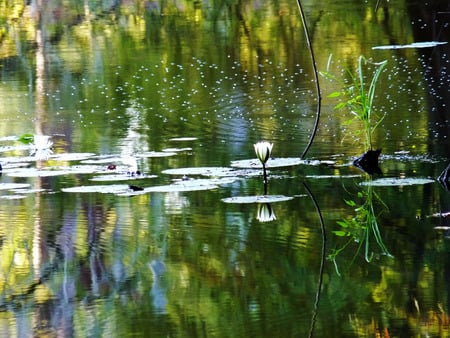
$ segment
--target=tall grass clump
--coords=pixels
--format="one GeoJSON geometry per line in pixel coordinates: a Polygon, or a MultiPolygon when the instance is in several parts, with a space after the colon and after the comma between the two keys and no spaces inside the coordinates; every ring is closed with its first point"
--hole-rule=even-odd
{"type": "Polygon", "coordinates": [[[350,123],[356,120],[362,124],[365,141],[366,150],[372,150],[373,146],[372,137],[375,130],[384,119],[385,114],[381,116],[376,114],[374,110],[375,90],[379,82],[380,76],[387,63],[387,60],[375,63],[368,60],[363,56],[359,56],[357,69],[354,73],[349,70],[346,71],[348,79],[342,79],[336,76],[329,71],[331,60],[331,56],[328,62],[327,70],[320,72],[321,75],[339,84],[341,88],[340,90],[330,93],[328,97],[341,99],[334,109],[348,109],[352,116],[346,123],[350,123]],[[368,66],[373,66],[375,67],[370,77],[366,74],[368,66]]]}

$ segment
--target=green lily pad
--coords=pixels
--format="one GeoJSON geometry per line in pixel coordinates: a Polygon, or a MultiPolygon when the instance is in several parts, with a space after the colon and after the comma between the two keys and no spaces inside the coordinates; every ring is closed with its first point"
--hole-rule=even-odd
{"type": "Polygon", "coordinates": [[[92,158],[80,161],[80,163],[85,164],[108,164],[117,162],[121,162],[121,157],[117,156],[105,155],[107,156],[97,156],[94,158],[92,158]]]}
{"type": "Polygon", "coordinates": [[[139,180],[151,178],[155,178],[158,176],[156,175],[139,175],[119,174],[105,174],[103,175],[99,175],[94,177],[89,180],[92,181],[102,181],[107,182],[120,181],[139,180]]]}
{"type": "Polygon", "coordinates": [[[105,171],[106,170],[97,166],[81,165],[77,165],[75,166],[70,166],[66,167],[64,166],[60,166],[48,167],[40,169],[34,168],[17,168],[13,170],[6,172],[7,176],[14,177],[21,177],[25,178],[36,177],[45,177],[60,176],[72,174],[91,174],[105,171]]]}
{"type": "Polygon", "coordinates": [[[163,149],[162,153],[175,153],[187,151],[192,151],[192,148],[190,147],[185,147],[183,148],[167,148],[163,149]]]}
{"type": "Polygon", "coordinates": [[[0,183],[0,190],[4,190],[21,189],[30,187],[30,184],[22,183],[0,183]]]}
{"type": "Polygon", "coordinates": [[[395,49],[416,48],[425,48],[434,47],[440,45],[447,44],[447,42],[431,41],[427,42],[417,42],[409,44],[403,45],[387,45],[375,46],[371,48],[373,49],[395,49]]]}
{"type": "Polygon", "coordinates": [[[27,196],[23,195],[19,195],[15,194],[13,195],[4,195],[0,196],[0,199],[12,200],[23,199],[27,196]]]}
{"type": "Polygon", "coordinates": [[[142,190],[136,191],[130,191],[124,192],[117,194],[120,196],[132,196],[156,192],[164,193],[177,192],[186,192],[195,191],[212,190],[216,189],[221,185],[228,184],[234,182],[237,178],[227,177],[222,178],[206,179],[200,179],[182,180],[176,181],[172,184],[167,185],[155,186],[143,188],[142,190]]]}
{"type": "Polygon", "coordinates": [[[170,141],[193,141],[198,139],[195,137],[175,137],[177,138],[172,138],[168,140],[170,141]]]}
{"type": "Polygon", "coordinates": [[[225,176],[229,176],[230,173],[234,172],[233,168],[225,167],[189,167],[187,168],[181,168],[167,169],[162,171],[162,173],[170,175],[177,175],[181,176],[196,175],[211,176],[220,177],[225,176]]]}
{"type": "Polygon", "coordinates": [[[373,180],[361,182],[360,185],[367,186],[403,186],[418,185],[422,185],[432,183],[436,181],[431,179],[425,178],[397,178],[393,177],[391,178],[381,178],[373,180]]]}
{"type": "Polygon", "coordinates": [[[115,184],[111,185],[96,185],[80,186],[63,188],[62,190],[63,192],[76,193],[109,193],[118,194],[122,192],[125,192],[129,190],[129,185],[123,184],[115,184]]]}
{"type": "Polygon", "coordinates": [[[293,199],[295,197],[291,197],[282,195],[257,195],[253,196],[238,196],[226,198],[223,198],[222,201],[226,203],[244,204],[259,203],[272,203],[288,201],[293,199]]]}
{"type": "Polygon", "coordinates": [[[176,155],[176,152],[174,151],[163,151],[159,152],[155,151],[148,151],[150,152],[145,152],[136,154],[135,157],[138,158],[149,158],[164,157],[168,157],[176,155]]]}
{"type": "MultiPolygon", "coordinates": [[[[301,164],[305,162],[299,158],[270,158],[266,164],[266,168],[275,168],[282,167],[295,166],[301,164]]],[[[257,159],[251,159],[247,160],[239,160],[231,162],[231,167],[238,168],[248,168],[257,169],[262,168],[261,162],[257,159]]]]}
{"type": "Polygon", "coordinates": [[[96,155],[93,153],[61,153],[59,154],[55,154],[50,156],[51,160],[64,161],[78,161],[85,160],[94,156],[96,155]]]}

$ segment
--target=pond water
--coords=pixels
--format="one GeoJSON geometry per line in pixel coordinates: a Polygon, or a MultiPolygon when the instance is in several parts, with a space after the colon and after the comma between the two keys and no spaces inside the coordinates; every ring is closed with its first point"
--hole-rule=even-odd
{"type": "Polygon", "coordinates": [[[3,169],[0,184],[0,337],[441,337],[450,335],[450,292],[449,189],[436,179],[449,163],[450,45],[405,48],[416,42],[448,42],[450,13],[447,0],[426,4],[407,1],[383,2],[375,13],[376,2],[340,1],[321,5],[312,0],[302,1],[318,67],[344,78],[356,72],[360,54],[375,62],[388,61],[377,86],[374,109],[383,119],[373,135],[373,147],[382,149],[380,160],[382,174],[370,176],[351,163],[366,150],[361,124],[351,120],[350,111],[333,109],[340,99],[328,95],[343,88],[321,76],[321,114],[316,138],[302,160],[315,123],[318,100],[310,54],[296,2],[283,1],[83,1],[0,2],[0,163],[3,169]],[[253,144],[264,139],[274,144],[268,164],[268,185],[264,187],[261,166],[255,156],[253,144]]]}

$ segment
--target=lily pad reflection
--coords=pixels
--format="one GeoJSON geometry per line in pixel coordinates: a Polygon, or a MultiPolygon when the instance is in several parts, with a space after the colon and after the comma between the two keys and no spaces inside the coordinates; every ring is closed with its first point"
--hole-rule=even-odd
{"type": "Polygon", "coordinates": [[[228,203],[242,204],[261,203],[272,203],[288,201],[293,199],[295,197],[291,197],[282,195],[258,195],[254,196],[238,196],[226,198],[222,199],[223,202],[228,203]]]}

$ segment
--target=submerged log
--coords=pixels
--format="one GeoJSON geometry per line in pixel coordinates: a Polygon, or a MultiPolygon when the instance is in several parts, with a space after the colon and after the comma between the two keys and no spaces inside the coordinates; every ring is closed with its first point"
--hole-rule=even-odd
{"type": "Polygon", "coordinates": [[[381,152],[381,148],[376,150],[369,150],[361,156],[354,160],[353,164],[370,175],[377,174],[381,174],[382,172],[379,166],[378,162],[379,156],[381,152]]]}

